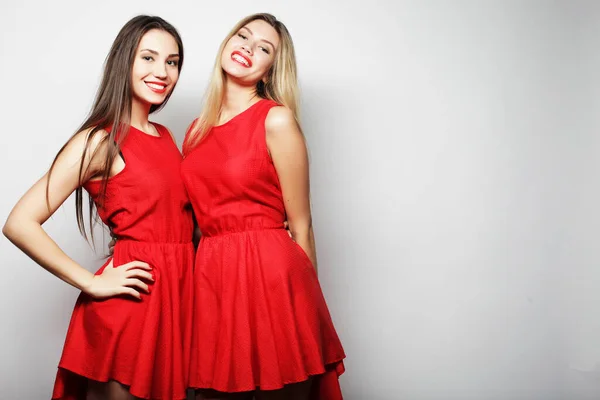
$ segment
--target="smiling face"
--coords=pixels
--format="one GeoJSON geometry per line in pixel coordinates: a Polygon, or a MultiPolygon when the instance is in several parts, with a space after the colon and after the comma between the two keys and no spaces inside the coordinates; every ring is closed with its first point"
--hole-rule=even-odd
{"type": "Polygon", "coordinates": [[[144,34],[138,45],[135,56],[131,74],[133,95],[135,100],[150,105],[158,105],[164,102],[176,84],[179,76],[179,48],[176,41],[171,34],[165,31],[157,29],[153,29],[144,34]]]}
{"type": "Polygon", "coordinates": [[[239,29],[237,33],[232,36],[226,44],[221,55],[221,65],[224,72],[231,78],[244,85],[253,86],[258,82],[267,76],[275,60],[275,56],[279,45],[280,39],[278,34],[274,28],[265,21],[261,20],[254,20],[239,29]]]}

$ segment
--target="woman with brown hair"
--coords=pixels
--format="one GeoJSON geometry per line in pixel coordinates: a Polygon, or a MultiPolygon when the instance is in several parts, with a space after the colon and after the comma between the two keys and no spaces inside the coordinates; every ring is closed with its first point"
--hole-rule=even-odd
{"type": "Polygon", "coordinates": [[[138,16],[126,23],[117,36],[107,57],[102,81],[90,114],[78,131],[60,150],[50,169],[19,201],[7,219],[3,232],[13,243],[45,269],[81,291],[71,318],[52,399],[185,399],[191,330],[192,274],[194,251],[192,240],[193,222],[186,192],[180,176],[181,155],[168,129],[148,120],[149,115],[165,105],[177,83],[183,62],[183,45],[176,28],[159,17],[138,16]],[[95,206],[100,217],[118,239],[111,259],[93,274],[67,256],[45,232],[41,226],[72,193],[76,192],[77,221],[81,232],[86,237],[83,213],[83,188],[90,194],[90,206],[95,206]]]}

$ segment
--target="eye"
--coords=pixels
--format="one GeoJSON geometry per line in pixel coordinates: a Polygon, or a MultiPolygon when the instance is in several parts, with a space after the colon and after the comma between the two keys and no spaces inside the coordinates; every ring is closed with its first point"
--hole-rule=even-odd
{"type": "Polygon", "coordinates": [[[143,59],[147,61],[152,61],[154,60],[152,56],[142,56],[142,60],[143,59]]]}
{"type": "Polygon", "coordinates": [[[177,60],[171,60],[167,61],[167,64],[171,66],[177,66],[179,65],[179,61],[177,60]]]}
{"type": "Polygon", "coordinates": [[[267,54],[271,54],[270,53],[269,49],[264,47],[260,47],[261,50],[267,54]]]}
{"type": "Polygon", "coordinates": [[[243,35],[242,33],[238,33],[238,36],[242,38],[243,40],[247,40],[247,36],[243,35]]]}

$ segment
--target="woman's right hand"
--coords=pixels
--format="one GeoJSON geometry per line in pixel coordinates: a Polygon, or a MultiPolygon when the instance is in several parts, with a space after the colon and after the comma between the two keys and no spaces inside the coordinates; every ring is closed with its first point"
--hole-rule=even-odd
{"type": "Polygon", "coordinates": [[[143,280],[154,282],[154,278],[150,272],[152,269],[147,263],[139,261],[134,261],[115,267],[114,267],[112,258],[104,269],[102,273],[94,276],[91,283],[85,292],[93,298],[99,300],[121,295],[131,296],[141,300],[141,292],[150,293],[148,285],[143,280]]]}

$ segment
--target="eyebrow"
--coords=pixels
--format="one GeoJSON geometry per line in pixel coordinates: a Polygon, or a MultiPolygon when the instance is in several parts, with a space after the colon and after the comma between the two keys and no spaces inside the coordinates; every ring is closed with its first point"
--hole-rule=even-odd
{"type": "MultiPolygon", "coordinates": [[[[139,52],[147,51],[155,55],[159,55],[160,54],[156,51],[151,49],[143,49],[139,52]]],[[[169,54],[168,58],[175,57],[179,57],[179,53],[169,54]]]]}
{"type": "MultiPolygon", "coordinates": [[[[276,47],[269,41],[265,39],[259,39],[262,41],[267,43],[272,46],[273,49],[276,49],[276,47]]],[[[253,32],[247,27],[245,26],[241,28],[248,30],[250,33],[250,34],[254,35],[253,32]]]]}

